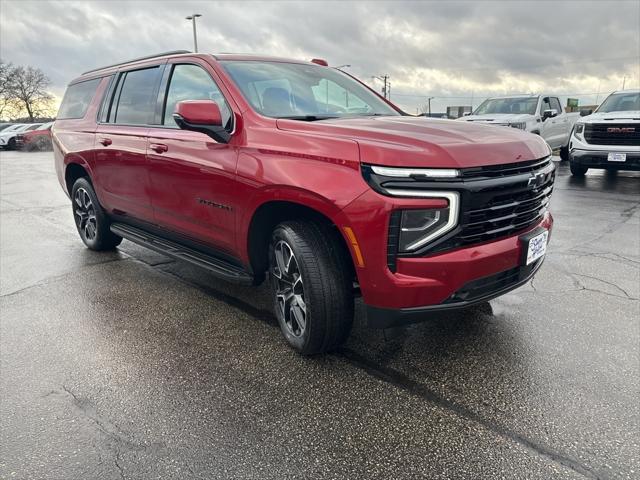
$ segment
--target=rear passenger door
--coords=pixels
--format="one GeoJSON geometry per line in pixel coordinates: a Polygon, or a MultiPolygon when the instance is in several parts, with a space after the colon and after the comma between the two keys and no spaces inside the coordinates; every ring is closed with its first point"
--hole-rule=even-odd
{"type": "Polygon", "coordinates": [[[234,116],[229,103],[223,94],[206,63],[195,59],[188,63],[180,59],[174,64],[167,64],[160,95],[162,106],[158,116],[160,125],[150,129],[148,151],[150,177],[156,223],[161,227],[208,244],[233,255],[235,223],[236,197],[235,176],[238,154],[237,149],[231,145],[217,142],[203,133],[179,129],[172,117],[176,104],[184,100],[214,100],[218,105],[222,115],[223,123],[230,132],[233,128],[234,116]]]}
{"type": "Polygon", "coordinates": [[[103,203],[114,213],[124,216],[148,222],[153,222],[153,214],[149,189],[148,164],[146,156],[147,136],[150,124],[153,120],[156,106],[158,88],[164,65],[156,65],[120,72],[109,90],[106,101],[101,112],[96,133],[94,173],[103,203]]]}

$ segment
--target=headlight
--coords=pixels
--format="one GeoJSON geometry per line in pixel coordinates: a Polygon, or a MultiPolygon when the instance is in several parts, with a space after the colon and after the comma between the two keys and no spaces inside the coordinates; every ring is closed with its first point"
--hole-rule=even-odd
{"type": "Polygon", "coordinates": [[[578,123],[575,125],[574,134],[575,135],[582,135],[584,131],[584,124],[582,123],[578,123]]]}
{"type": "Polygon", "coordinates": [[[510,123],[509,125],[510,127],[525,130],[526,128],[526,122],[516,122],[514,123],[510,123]]]}
{"type": "Polygon", "coordinates": [[[415,168],[393,167],[386,167],[374,165],[371,165],[371,170],[376,174],[389,177],[408,178],[415,176],[419,177],[438,178],[454,178],[459,176],[459,172],[457,169],[435,168],[415,168]]]}
{"type": "Polygon", "coordinates": [[[447,207],[431,209],[409,209],[401,211],[400,229],[398,241],[398,252],[405,252],[414,251],[450,231],[457,225],[459,208],[459,193],[453,192],[417,191],[389,190],[390,194],[396,196],[404,196],[432,198],[445,198],[448,202],[447,207]]]}

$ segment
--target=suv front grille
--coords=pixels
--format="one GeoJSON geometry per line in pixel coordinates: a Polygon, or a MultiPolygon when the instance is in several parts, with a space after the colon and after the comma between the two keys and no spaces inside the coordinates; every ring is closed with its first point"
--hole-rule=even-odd
{"type": "Polygon", "coordinates": [[[541,219],[549,204],[553,187],[552,182],[548,182],[543,187],[534,190],[528,189],[503,194],[498,191],[478,208],[469,209],[463,213],[462,230],[457,237],[461,245],[476,243],[512,234],[529,226],[541,219]]]}
{"type": "Polygon", "coordinates": [[[595,145],[637,146],[640,146],[640,124],[636,123],[632,123],[624,124],[618,123],[610,124],[585,124],[584,137],[587,143],[595,145]]]}
{"type": "MultiPolygon", "coordinates": [[[[474,182],[464,182],[472,187],[462,192],[460,219],[459,225],[452,235],[434,244],[431,251],[439,251],[476,244],[513,235],[533,225],[541,220],[548,208],[553,188],[555,170],[550,159],[533,164],[535,168],[528,173],[513,175],[513,184],[507,175],[493,181],[477,182],[484,185],[479,188],[473,188],[474,182]]],[[[508,171],[514,167],[505,165],[504,171],[508,171]]],[[[463,179],[465,174],[463,169],[463,179]]]]}
{"type": "Polygon", "coordinates": [[[547,156],[546,158],[516,163],[465,168],[461,172],[463,179],[490,178],[501,177],[526,173],[531,173],[545,167],[550,164],[550,160],[547,156]]]}
{"type": "Polygon", "coordinates": [[[388,226],[387,265],[391,271],[396,271],[397,257],[414,257],[469,246],[518,234],[539,222],[545,214],[549,205],[555,177],[555,168],[550,156],[545,158],[523,162],[461,169],[460,176],[454,179],[431,179],[416,177],[401,179],[377,175],[366,165],[363,170],[364,176],[372,187],[384,195],[387,190],[416,190],[423,194],[430,189],[441,191],[458,191],[460,198],[459,224],[450,232],[415,251],[399,253],[398,248],[398,241],[400,234],[400,210],[393,210],[388,226]]]}

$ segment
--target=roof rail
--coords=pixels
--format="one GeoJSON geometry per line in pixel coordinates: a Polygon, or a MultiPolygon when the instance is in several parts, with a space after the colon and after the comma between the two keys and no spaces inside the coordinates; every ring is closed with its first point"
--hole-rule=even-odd
{"type": "Polygon", "coordinates": [[[175,50],[142,57],[136,58],[126,61],[93,69],[83,72],[82,75],[122,65],[139,61],[146,60],[169,55],[182,54],[187,54],[193,52],[186,50],[175,50]]]}

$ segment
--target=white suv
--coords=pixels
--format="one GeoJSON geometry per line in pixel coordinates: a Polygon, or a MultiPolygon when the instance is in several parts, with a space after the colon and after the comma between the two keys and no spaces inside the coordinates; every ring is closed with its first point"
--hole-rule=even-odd
{"type": "Polygon", "coordinates": [[[580,118],[574,127],[569,146],[570,154],[570,168],[573,175],[583,177],[589,168],[604,168],[610,170],[640,170],[640,90],[625,90],[612,93],[606,98],[594,113],[580,118]]]}
{"type": "Polygon", "coordinates": [[[20,133],[33,130],[41,126],[43,123],[35,123],[33,124],[20,124],[9,127],[0,132],[0,148],[11,150],[14,150],[16,147],[16,136],[20,133]]]}

